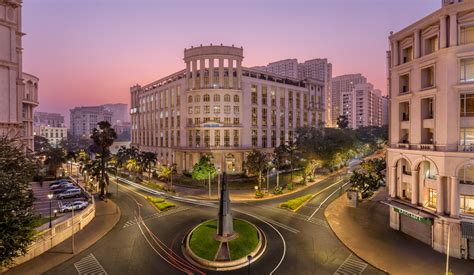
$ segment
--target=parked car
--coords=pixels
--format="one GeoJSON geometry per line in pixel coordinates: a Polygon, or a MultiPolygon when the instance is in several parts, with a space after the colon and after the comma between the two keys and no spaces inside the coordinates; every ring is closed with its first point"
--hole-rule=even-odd
{"type": "Polygon", "coordinates": [[[61,183],[55,184],[50,186],[51,191],[52,190],[60,188],[64,188],[70,186],[74,186],[74,184],[70,182],[63,182],[61,183]]]}
{"type": "Polygon", "coordinates": [[[75,185],[71,185],[73,186],[60,187],[62,188],[55,189],[53,190],[53,194],[57,194],[62,193],[65,191],[72,189],[81,189],[79,188],[75,185]]]}
{"type": "Polygon", "coordinates": [[[72,202],[67,204],[60,207],[59,211],[62,213],[67,212],[74,210],[81,210],[87,207],[88,203],[87,201],[74,201],[72,202]]]}
{"type": "Polygon", "coordinates": [[[49,186],[50,186],[61,183],[65,182],[69,182],[69,180],[67,179],[57,179],[59,180],[55,180],[50,183],[49,182],[49,186]]]}
{"type": "Polygon", "coordinates": [[[57,199],[63,199],[67,198],[78,197],[82,195],[82,190],[77,188],[78,189],[70,189],[58,194],[57,197],[57,199]]]}

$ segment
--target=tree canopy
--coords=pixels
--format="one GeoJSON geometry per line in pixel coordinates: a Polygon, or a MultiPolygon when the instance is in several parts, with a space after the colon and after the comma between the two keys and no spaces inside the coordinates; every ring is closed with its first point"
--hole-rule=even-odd
{"type": "Polygon", "coordinates": [[[343,129],[348,128],[349,125],[349,121],[347,115],[340,115],[337,119],[336,125],[337,123],[338,128],[343,129]]]}
{"type": "Polygon", "coordinates": [[[249,153],[247,157],[245,162],[245,166],[250,174],[252,175],[256,175],[259,177],[257,178],[259,187],[260,189],[263,179],[262,173],[268,168],[270,159],[268,158],[266,154],[260,151],[254,149],[253,151],[249,153]]]}
{"type": "Polygon", "coordinates": [[[102,198],[105,194],[109,183],[106,174],[106,165],[109,158],[110,154],[109,148],[117,137],[115,130],[113,129],[108,121],[102,121],[98,123],[98,128],[94,128],[91,137],[93,141],[93,150],[97,155],[100,159],[100,166],[101,174],[98,180],[99,182],[100,195],[102,198]]]}
{"type": "Polygon", "coordinates": [[[13,259],[27,252],[28,247],[34,239],[37,220],[34,214],[33,209],[34,196],[30,186],[30,182],[34,175],[37,168],[35,159],[30,155],[25,153],[18,140],[12,140],[5,137],[0,137],[0,199],[1,203],[0,212],[0,266],[6,266],[12,263],[13,259]]]}
{"type": "Polygon", "coordinates": [[[199,162],[194,165],[192,171],[192,178],[195,180],[205,180],[209,178],[209,174],[213,179],[216,175],[217,171],[209,156],[205,155],[204,155],[200,158],[199,162]]]}

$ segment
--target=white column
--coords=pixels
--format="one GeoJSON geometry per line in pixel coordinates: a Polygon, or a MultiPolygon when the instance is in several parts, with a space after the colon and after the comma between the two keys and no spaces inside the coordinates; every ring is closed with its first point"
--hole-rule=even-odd
{"type": "Polygon", "coordinates": [[[204,84],[205,66],[205,59],[200,59],[200,88],[205,88],[204,84]]]}
{"type": "Polygon", "coordinates": [[[389,193],[391,198],[395,198],[396,197],[396,193],[397,175],[397,170],[396,166],[391,166],[390,169],[389,173],[390,171],[389,189],[389,193]]]}
{"type": "Polygon", "coordinates": [[[414,205],[418,205],[418,200],[419,182],[419,171],[415,170],[416,171],[412,171],[412,181],[411,190],[412,188],[411,203],[414,205]]]}
{"type": "Polygon", "coordinates": [[[440,175],[437,175],[437,187],[436,206],[436,212],[441,215],[445,214],[444,213],[444,196],[443,183],[443,179],[444,177],[440,175]]]}
{"type": "Polygon", "coordinates": [[[197,88],[195,84],[196,84],[196,77],[197,73],[196,75],[197,67],[197,60],[193,60],[191,61],[192,67],[191,65],[192,69],[192,81],[191,88],[195,89],[196,88],[197,88]]]}
{"type": "Polygon", "coordinates": [[[214,81],[214,58],[210,58],[209,61],[209,83],[211,87],[213,87],[214,81]]]}
{"type": "Polygon", "coordinates": [[[228,59],[228,66],[229,82],[229,88],[236,88],[234,87],[233,86],[233,59],[228,59]]]}
{"type": "Polygon", "coordinates": [[[450,213],[451,217],[456,218],[459,216],[459,212],[460,204],[459,199],[460,201],[458,184],[459,186],[458,178],[455,176],[451,176],[450,179],[451,190],[450,205],[450,213]]]}
{"type": "Polygon", "coordinates": [[[418,28],[414,33],[414,58],[419,58],[420,56],[420,31],[418,28]]]}
{"type": "Polygon", "coordinates": [[[394,41],[392,46],[393,58],[393,65],[395,66],[399,65],[399,56],[398,41],[394,41]]]}
{"type": "Polygon", "coordinates": [[[219,86],[220,88],[224,87],[224,62],[223,58],[219,58],[219,86]]]}
{"type": "Polygon", "coordinates": [[[440,18],[440,49],[446,48],[447,40],[447,31],[446,20],[447,16],[445,15],[440,18]]]}
{"type": "Polygon", "coordinates": [[[457,15],[456,13],[452,13],[449,15],[450,21],[449,42],[449,46],[452,47],[457,46],[457,34],[458,30],[457,25],[457,15]]]}

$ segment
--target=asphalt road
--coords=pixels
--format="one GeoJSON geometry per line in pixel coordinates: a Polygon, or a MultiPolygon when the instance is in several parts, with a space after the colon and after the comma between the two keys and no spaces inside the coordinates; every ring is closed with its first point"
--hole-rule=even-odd
{"type": "MultiPolygon", "coordinates": [[[[107,235],[94,245],[66,262],[47,272],[46,274],[82,274],[96,270],[104,270],[109,274],[181,274],[185,273],[206,274],[224,273],[229,274],[247,274],[247,269],[225,272],[217,272],[194,267],[184,259],[181,250],[181,242],[186,233],[201,221],[216,218],[218,209],[216,203],[206,203],[200,204],[178,201],[173,201],[178,207],[168,212],[158,213],[143,197],[146,193],[124,183],[114,200],[120,206],[122,213],[120,221],[107,235]],[[90,260],[91,253],[97,260],[90,260]]],[[[336,176],[294,194],[277,199],[232,204],[234,217],[246,219],[262,229],[268,239],[267,249],[262,257],[250,265],[250,274],[333,274],[338,271],[342,274],[384,274],[382,272],[365,263],[353,255],[334,235],[324,217],[324,207],[342,193],[340,188],[347,180],[336,176]],[[278,208],[279,203],[308,193],[319,194],[295,213],[278,208]]]]}

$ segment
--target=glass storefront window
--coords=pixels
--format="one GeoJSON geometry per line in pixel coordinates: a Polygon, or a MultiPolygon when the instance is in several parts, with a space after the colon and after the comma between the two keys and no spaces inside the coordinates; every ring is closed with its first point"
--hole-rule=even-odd
{"type": "Polygon", "coordinates": [[[431,189],[428,189],[428,196],[427,207],[434,208],[436,208],[436,204],[437,196],[436,191],[437,190],[429,188],[431,189]]]}
{"type": "Polygon", "coordinates": [[[464,195],[460,195],[460,207],[461,213],[470,214],[474,214],[474,196],[464,195]]]}

